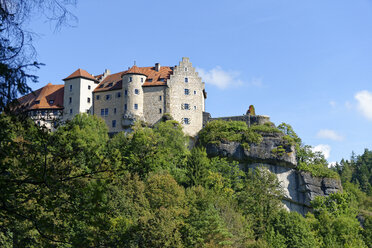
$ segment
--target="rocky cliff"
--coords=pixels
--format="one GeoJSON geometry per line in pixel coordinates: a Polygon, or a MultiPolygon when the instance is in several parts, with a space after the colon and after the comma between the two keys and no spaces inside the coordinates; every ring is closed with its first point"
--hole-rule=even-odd
{"type": "Polygon", "coordinates": [[[276,174],[283,187],[285,194],[283,202],[290,211],[296,211],[304,215],[311,210],[309,202],[317,196],[325,196],[338,191],[342,191],[341,183],[338,179],[313,177],[309,172],[300,171],[296,169],[297,165],[296,154],[294,146],[290,145],[283,139],[284,135],[281,133],[264,133],[262,142],[258,144],[250,143],[249,147],[241,145],[240,143],[223,141],[219,144],[207,144],[206,149],[209,156],[220,156],[227,157],[234,160],[239,161],[241,169],[246,170],[260,166],[265,166],[272,172],[276,174]]]}

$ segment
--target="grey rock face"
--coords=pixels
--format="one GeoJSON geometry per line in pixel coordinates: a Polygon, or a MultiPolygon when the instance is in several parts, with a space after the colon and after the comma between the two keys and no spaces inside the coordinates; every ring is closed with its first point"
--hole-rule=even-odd
{"type": "Polygon", "coordinates": [[[283,133],[271,133],[265,135],[261,143],[257,144],[253,143],[249,144],[249,149],[245,149],[240,143],[236,142],[227,142],[219,144],[208,144],[206,147],[207,153],[212,156],[222,156],[231,158],[235,160],[249,162],[258,162],[269,163],[291,168],[297,167],[296,154],[294,146],[288,145],[283,139],[283,133]],[[284,149],[284,152],[275,152],[275,149],[284,149]]]}
{"type": "Polygon", "coordinates": [[[290,211],[296,211],[304,215],[311,210],[310,202],[317,196],[326,196],[332,193],[343,191],[340,180],[329,178],[323,178],[313,177],[310,173],[296,170],[297,164],[295,150],[293,146],[286,146],[282,138],[284,135],[275,133],[276,134],[265,135],[263,141],[259,144],[250,144],[249,149],[244,149],[242,145],[236,142],[226,142],[219,144],[207,144],[206,149],[209,156],[218,156],[227,157],[231,159],[239,161],[242,170],[254,169],[259,166],[266,166],[271,172],[276,174],[284,190],[285,196],[283,203],[286,208],[290,211]],[[272,151],[281,146],[286,151],[279,154],[272,151]]]}

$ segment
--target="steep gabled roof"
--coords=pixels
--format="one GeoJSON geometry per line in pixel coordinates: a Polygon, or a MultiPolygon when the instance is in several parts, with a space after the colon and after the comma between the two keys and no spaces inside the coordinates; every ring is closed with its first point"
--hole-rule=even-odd
{"type": "Polygon", "coordinates": [[[64,85],[55,85],[48,83],[47,85],[22,97],[17,100],[19,104],[14,108],[17,110],[28,111],[26,110],[45,109],[63,109],[64,85]]]}
{"type": "Polygon", "coordinates": [[[92,80],[96,81],[98,80],[86,71],[84,69],[80,69],[80,68],[74,72],[69,76],[62,80],[64,80],[64,81],[76,78],[80,78],[79,77],[92,80]]]}

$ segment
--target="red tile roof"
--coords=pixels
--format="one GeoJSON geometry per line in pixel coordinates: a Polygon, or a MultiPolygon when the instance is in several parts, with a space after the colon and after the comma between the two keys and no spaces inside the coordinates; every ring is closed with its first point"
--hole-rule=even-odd
{"type": "MultiPolygon", "coordinates": [[[[155,67],[138,67],[134,65],[128,70],[113,74],[109,75],[95,88],[94,92],[99,92],[113,90],[122,89],[122,76],[128,74],[139,74],[147,76],[145,83],[141,86],[167,86],[167,81],[173,73],[173,67],[162,66],[159,71],[155,71],[155,67]]],[[[100,77],[100,75],[97,75],[96,78],[100,77]]]]}
{"type": "Polygon", "coordinates": [[[18,99],[19,104],[16,108],[16,110],[23,110],[23,111],[39,109],[63,109],[64,85],[55,85],[48,83],[47,85],[18,99]]]}
{"type": "Polygon", "coordinates": [[[69,76],[62,80],[64,80],[65,81],[71,79],[82,77],[83,78],[90,79],[96,81],[98,80],[86,71],[82,69],[79,68],[79,69],[74,72],[69,76]]]}
{"type": "Polygon", "coordinates": [[[95,89],[93,92],[98,92],[112,90],[121,89],[122,87],[122,81],[121,74],[124,72],[118,72],[120,73],[111,74],[105,77],[102,81],[95,89]],[[112,83],[112,85],[109,84],[112,83]]]}

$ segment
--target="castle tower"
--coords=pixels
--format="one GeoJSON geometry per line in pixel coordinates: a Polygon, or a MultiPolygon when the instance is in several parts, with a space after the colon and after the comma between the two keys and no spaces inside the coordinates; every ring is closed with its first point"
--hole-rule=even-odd
{"type": "Polygon", "coordinates": [[[142,87],[143,84],[146,80],[146,75],[142,73],[138,67],[135,65],[132,67],[122,75],[122,87],[124,99],[124,116],[122,124],[125,128],[131,125],[137,120],[144,120],[143,112],[144,106],[144,95],[142,87]]]}
{"type": "Polygon", "coordinates": [[[173,73],[167,83],[168,84],[167,95],[168,96],[167,103],[167,108],[170,114],[174,119],[182,124],[184,132],[188,135],[195,136],[202,127],[203,125],[203,113],[205,110],[205,103],[206,95],[204,83],[187,57],[183,57],[178,66],[174,67],[173,73]]]}
{"type": "Polygon", "coordinates": [[[82,113],[92,113],[92,107],[93,103],[92,94],[93,91],[98,84],[98,81],[90,74],[86,71],[82,69],[78,69],[73,73],[69,76],[62,80],[65,82],[64,91],[64,100],[63,104],[64,106],[63,117],[63,121],[71,119],[77,114],[82,113]]]}

